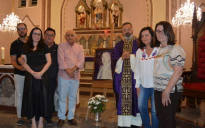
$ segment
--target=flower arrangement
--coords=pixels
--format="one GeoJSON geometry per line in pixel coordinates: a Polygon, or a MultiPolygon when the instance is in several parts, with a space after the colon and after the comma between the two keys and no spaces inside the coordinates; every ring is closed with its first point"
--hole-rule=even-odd
{"type": "Polygon", "coordinates": [[[108,100],[109,99],[104,99],[106,98],[102,95],[98,95],[100,94],[96,95],[95,97],[90,98],[88,102],[89,108],[91,108],[91,112],[96,113],[96,112],[100,112],[100,113],[104,111],[106,108],[106,103],[108,100]]]}

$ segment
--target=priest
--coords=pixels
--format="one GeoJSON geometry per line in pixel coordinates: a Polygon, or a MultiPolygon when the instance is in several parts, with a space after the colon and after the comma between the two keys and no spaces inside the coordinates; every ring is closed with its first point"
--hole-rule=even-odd
{"type": "Polygon", "coordinates": [[[133,32],[132,25],[130,22],[125,22],[122,26],[122,30],[124,38],[124,39],[118,42],[115,46],[112,55],[112,61],[116,62],[116,64],[113,82],[113,86],[114,92],[116,96],[116,104],[118,119],[118,127],[129,127],[134,128],[142,125],[142,123],[138,108],[138,105],[137,92],[135,88],[134,69],[134,60],[137,49],[138,49],[137,44],[137,40],[135,36],[133,36],[133,32]]]}

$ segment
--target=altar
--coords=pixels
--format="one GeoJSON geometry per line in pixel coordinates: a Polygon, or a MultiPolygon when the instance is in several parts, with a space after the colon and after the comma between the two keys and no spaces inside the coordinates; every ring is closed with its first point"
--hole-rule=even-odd
{"type": "Polygon", "coordinates": [[[85,52],[85,56],[93,56],[95,52],[95,49],[100,48],[110,48],[114,47],[116,43],[123,39],[122,32],[122,21],[123,5],[121,4],[119,0],[111,0],[108,5],[107,0],[91,0],[90,5],[90,7],[87,5],[86,0],[80,0],[75,8],[76,18],[76,27],[72,30],[74,30],[77,36],[76,41],[77,42],[83,46],[85,52]]]}
{"type": "Polygon", "coordinates": [[[15,93],[14,76],[14,69],[12,65],[0,65],[0,108],[9,108],[14,109],[15,107],[15,93]]]}

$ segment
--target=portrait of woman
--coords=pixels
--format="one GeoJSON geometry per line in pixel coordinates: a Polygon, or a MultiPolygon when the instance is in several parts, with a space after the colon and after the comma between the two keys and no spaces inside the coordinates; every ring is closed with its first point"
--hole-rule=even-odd
{"type": "Polygon", "coordinates": [[[102,55],[102,64],[99,68],[99,73],[98,71],[97,79],[112,79],[111,63],[111,57],[109,52],[104,52],[102,55]]]}

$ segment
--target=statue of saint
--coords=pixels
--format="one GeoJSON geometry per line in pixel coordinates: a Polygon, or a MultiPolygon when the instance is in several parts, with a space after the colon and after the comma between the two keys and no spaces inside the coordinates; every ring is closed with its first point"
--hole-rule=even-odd
{"type": "Polygon", "coordinates": [[[118,27],[118,19],[119,15],[117,10],[113,10],[113,18],[114,26],[117,27],[118,27]]]}
{"type": "Polygon", "coordinates": [[[83,28],[84,26],[85,20],[85,16],[84,12],[81,12],[79,16],[80,26],[80,28],[83,28]]]}
{"type": "Polygon", "coordinates": [[[97,6],[94,12],[95,18],[95,25],[99,28],[103,27],[102,26],[102,11],[100,7],[98,6],[97,6]]]}

